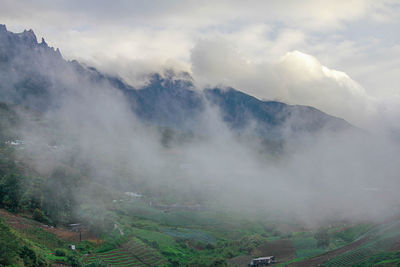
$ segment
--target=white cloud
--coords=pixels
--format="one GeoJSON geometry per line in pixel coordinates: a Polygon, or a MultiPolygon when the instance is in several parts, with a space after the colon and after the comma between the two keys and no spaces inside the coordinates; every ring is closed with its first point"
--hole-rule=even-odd
{"type": "MultiPolygon", "coordinates": [[[[200,86],[221,84],[235,87],[260,98],[281,100],[293,104],[311,105],[331,114],[346,118],[357,125],[368,125],[372,120],[374,127],[397,127],[400,98],[395,92],[398,88],[399,66],[398,3],[391,1],[358,0],[262,1],[214,1],[167,1],[47,0],[28,1],[2,0],[0,12],[0,22],[15,32],[32,27],[39,36],[44,36],[50,45],[59,47],[69,59],[77,58],[95,65],[107,71],[122,75],[131,83],[140,82],[144,73],[160,69],[165,66],[191,70],[200,86]],[[383,85],[385,93],[370,89],[383,85]]],[[[170,184],[183,188],[200,188],[207,183],[221,186],[221,200],[226,199],[230,206],[246,206],[261,209],[290,207],[289,212],[300,213],[309,220],[311,215],[322,218],[336,210],[343,211],[352,218],[357,211],[379,212],[397,202],[398,182],[398,147],[383,138],[362,140],[346,133],[337,137],[323,136],[296,143],[293,149],[273,166],[256,152],[260,145],[257,140],[241,141],[233,138],[214,112],[204,114],[204,125],[199,126],[209,132],[210,140],[202,138],[182,147],[181,153],[172,153],[160,147],[158,135],[132,118],[123,97],[112,90],[79,82],[77,93],[65,98],[59,112],[51,112],[50,117],[56,120],[65,136],[72,135],[81,149],[77,159],[88,160],[96,178],[111,182],[125,172],[133,179],[142,177],[157,184],[170,184]],[[372,184],[383,188],[396,202],[369,197],[367,202],[361,189],[372,184]],[[184,173],[174,167],[181,160],[195,163],[184,173]],[[262,191],[272,186],[274,190],[269,195],[262,191]],[[256,196],[238,200],[237,195],[256,196]]],[[[38,148],[37,162],[45,168],[53,167],[50,160],[38,148]]],[[[37,135],[30,126],[25,133],[33,139],[37,135]]],[[[75,141],[65,140],[67,148],[74,147],[75,141]]],[[[62,73],[58,73],[64,81],[72,78],[62,73]]],[[[66,151],[61,155],[70,158],[70,152],[66,151]]],[[[41,142],[28,142],[35,147],[41,142]]],[[[38,133],[44,129],[38,125],[38,133]]]]}
{"type": "Polygon", "coordinates": [[[298,51],[287,52],[278,62],[261,62],[253,63],[242,54],[238,53],[233,46],[225,41],[219,39],[214,41],[206,40],[198,43],[192,52],[192,68],[194,76],[200,87],[222,85],[235,87],[263,99],[277,99],[292,104],[300,104],[313,106],[333,115],[345,118],[357,125],[364,124],[371,111],[373,100],[358,83],[351,79],[346,73],[323,66],[315,57],[298,51]]]}
{"type": "Polygon", "coordinates": [[[400,3],[392,0],[377,1],[363,0],[339,1],[335,0],[279,1],[201,1],[147,1],[143,0],[95,1],[46,0],[24,1],[3,0],[0,12],[0,23],[5,23],[10,30],[21,31],[26,28],[33,28],[39,37],[44,37],[50,45],[60,48],[65,58],[83,61],[110,72],[117,73],[136,85],[145,72],[156,71],[165,66],[188,70],[191,66],[200,84],[217,82],[234,86],[259,97],[280,99],[295,104],[305,104],[315,106],[329,113],[344,117],[357,124],[363,124],[363,118],[371,111],[375,98],[398,99],[400,37],[397,33],[399,26],[400,3]],[[329,68],[341,70],[347,74],[334,71],[329,68]],[[304,53],[285,53],[298,50],[304,53]],[[203,40],[214,40],[212,44],[203,40]],[[316,56],[311,58],[303,54],[316,56]]]}

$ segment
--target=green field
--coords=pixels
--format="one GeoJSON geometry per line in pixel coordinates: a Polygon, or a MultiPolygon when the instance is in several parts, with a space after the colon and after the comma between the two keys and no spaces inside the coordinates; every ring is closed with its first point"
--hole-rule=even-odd
{"type": "Polygon", "coordinates": [[[163,266],[167,264],[167,261],[163,258],[159,252],[149,247],[142,242],[138,240],[133,239],[124,244],[122,248],[115,249],[104,252],[98,253],[94,253],[86,257],[85,261],[88,263],[102,262],[110,266],[163,266]]]}

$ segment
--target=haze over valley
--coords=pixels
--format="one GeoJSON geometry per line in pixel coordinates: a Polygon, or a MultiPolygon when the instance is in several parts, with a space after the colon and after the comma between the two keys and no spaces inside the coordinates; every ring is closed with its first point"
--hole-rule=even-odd
{"type": "Polygon", "coordinates": [[[207,2],[201,7],[193,2],[119,1],[115,4],[69,1],[26,3],[7,1],[1,2],[0,23],[0,193],[0,266],[146,266],[249,266],[262,266],[272,255],[276,266],[395,266],[400,263],[399,193],[400,144],[398,118],[399,39],[391,34],[398,25],[399,5],[396,1],[306,2],[254,2],[248,6],[240,2],[207,2]]]}

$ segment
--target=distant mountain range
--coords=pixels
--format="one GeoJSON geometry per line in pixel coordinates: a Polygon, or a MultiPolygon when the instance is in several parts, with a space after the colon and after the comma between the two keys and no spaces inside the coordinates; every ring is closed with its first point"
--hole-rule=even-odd
{"type": "Polygon", "coordinates": [[[149,74],[149,82],[145,87],[138,89],[131,86],[122,79],[118,77],[102,73],[93,67],[89,67],[74,60],[68,61],[64,60],[59,50],[48,46],[44,39],[39,43],[32,29],[21,33],[13,33],[7,30],[5,25],[0,25],[0,102],[24,105],[43,111],[54,109],[60,106],[64,95],[72,93],[79,88],[83,81],[89,81],[94,86],[104,84],[122,92],[127,99],[133,112],[143,121],[160,126],[186,130],[195,130],[197,123],[206,107],[213,107],[220,112],[222,119],[228,127],[240,133],[251,127],[259,134],[269,139],[282,139],[289,128],[291,133],[316,132],[322,130],[337,131],[353,127],[342,119],[331,116],[311,107],[296,105],[289,105],[275,101],[263,101],[232,88],[210,88],[202,90],[196,89],[190,75],[186,73],[176,73],[167,69],[163,74],[155,73],[149,74]]]}

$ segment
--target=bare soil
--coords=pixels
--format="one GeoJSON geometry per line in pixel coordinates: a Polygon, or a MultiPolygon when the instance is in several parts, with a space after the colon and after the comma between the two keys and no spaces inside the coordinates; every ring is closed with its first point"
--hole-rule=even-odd
{"type": "MultiPolygon", "coordinates": [[[[64,227],[52,227],[33,220],[26,216],[17,215],[9,212],[3,209],[0,209],[0,217],[5,219],[7,223],[13,228],[19,231],[30,228],[38,227],[50,233],[54,234],[59,238],[63,240],[68,241],[79,242],[79,232],[75,232],[68,229],[64,227]]],[[[82,240],[88,240],[94,242],[98,244],[103,241],[99,239],[95,235],[83,228],[81,232],[82,240]]]]}
{"type": "Polygon", "coordinates": [[[232,258],[228,262],[229,266],[247,266],[253,258],[268,256],[275,256],[277,263],[285,262],[295,258],[296,256],[295,249],[291,240],[285,239],[281,239],[283,240],[278,240],[265,243],[258,247],[252,251],[251,255],[242,255],[232,258]]]}
{"type": "Polygon", "coordinates": [[[295,249],[291,240],[287,239],[281,239],[283,240],[278,240],[265,243],[262,245],[256,248],[252,253],[252,255],[256,257],[275,256],[277,262],[285,262],[295,258],[296,254],[295,249]]]}
{"type": "Polygon", "coordinates": [[[241,255],[236,257],[235,257],[228,260],[228,266],[239,266],[237,267],[247,266],[254,257],[250,255],[241,255]]]}

